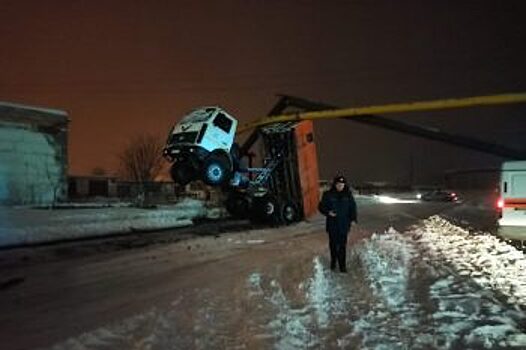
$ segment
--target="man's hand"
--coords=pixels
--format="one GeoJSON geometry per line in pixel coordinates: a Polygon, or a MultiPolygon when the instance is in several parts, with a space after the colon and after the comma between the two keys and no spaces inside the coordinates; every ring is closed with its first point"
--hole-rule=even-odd
{"type": "Polygon", "coordinates": [[[335,211],[331,210],[332,211],[329,211],[328,215],[331,217],[336,217],[337,215],[335,211]]]}

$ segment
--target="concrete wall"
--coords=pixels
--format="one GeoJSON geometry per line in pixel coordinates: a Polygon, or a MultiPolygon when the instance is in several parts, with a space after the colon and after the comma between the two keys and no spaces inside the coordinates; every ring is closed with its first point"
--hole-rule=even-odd
{"type": "Polygon", "coordinates": [[[66,198],[67,144],[67,131],[60,129],[56,132],[47,129],[43,130],[34,124],[22,123],[17,123],[10,121],[3,121],[0,114],[0,205],[50,204],[55,200],[62,200],[66,198]]]}

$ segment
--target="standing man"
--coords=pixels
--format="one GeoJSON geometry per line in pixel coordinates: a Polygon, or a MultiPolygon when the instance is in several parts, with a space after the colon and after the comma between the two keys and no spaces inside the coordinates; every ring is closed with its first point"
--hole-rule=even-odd
{"type": "Polygon", "coordinates": [[[336,176],[333,181],[331,189],[324,193],[318,207],[319,211],[326,216],[326,230],[329,236],[329,244],[331,259],[330,266],[331,270],[335,269],[337,260],[341,272],[347,272],[346,265],[346,251],[347,239],[351,226],[352,222],[357,223],[357,218],[356,203],[344,176],[336,176]]]}

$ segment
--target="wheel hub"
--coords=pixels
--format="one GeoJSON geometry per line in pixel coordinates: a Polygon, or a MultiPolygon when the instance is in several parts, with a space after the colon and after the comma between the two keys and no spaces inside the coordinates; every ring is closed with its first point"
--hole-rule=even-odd
{"type": "Polygon", "coordinates": [[[286,219],[290,221],[291,220],[294,218],[294,211],[292,207],[288,206],[287,206],[284,211],[284,216],[286,219]]]}
{"type": "Polygon", "coordinates": [[[270,202],[268,202],[266,206],[266,214],[268,215],[272,215],[274,212],[274,204],[270,202]]]}
{"type": "Polygon", "coordinates": [[[220,181],[223,175],[223,172],[220,166],[216,165],[211,165],[208,169],[208,175],[209,179],[215,182],[218,181],[220,181]]]}

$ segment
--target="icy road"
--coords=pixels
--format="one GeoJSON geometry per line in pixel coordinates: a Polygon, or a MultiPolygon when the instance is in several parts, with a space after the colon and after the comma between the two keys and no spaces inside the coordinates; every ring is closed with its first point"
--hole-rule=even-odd
{"type": "Polygon", "coordinates": [[[25,249],[0,254],[0,348],[8,349],[298,349],[526,349],[526,262],[523,253],[491,236],[492,213],[482,206],[467,202],[463,204],[435,203],[363,203],[360,208],[360,226],[352,232],[347,275],[328,270],[326,239],[322,218],[284,228],[255,230],[195,237],[171,243],[130,245],[127,249],[98,249],[81,247],[25,249]]]}

